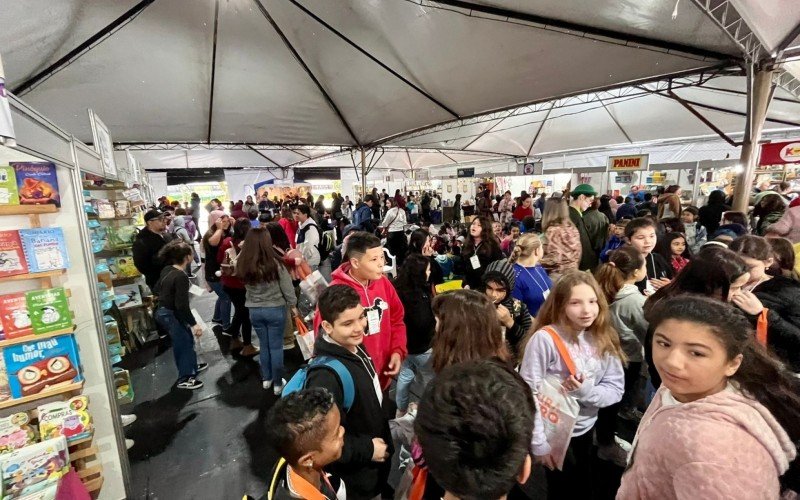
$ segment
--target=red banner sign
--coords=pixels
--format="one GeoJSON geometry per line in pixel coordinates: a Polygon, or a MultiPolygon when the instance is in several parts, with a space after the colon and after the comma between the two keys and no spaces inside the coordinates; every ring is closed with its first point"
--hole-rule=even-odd
{"type": "Polygon", "coordinates": [[[777,165],[793,163],[800,163],[800,139],[793,141],[775,143],[762,144],[759,165],[763,166],[768,165],[777,165]]]}
{"type": "Polygon", "coordinates": [[[614,156],[608,156],[608,168],[612,171],[633,171],[644,170],[648,167],[649,159],[649,154],[644,154],[642,155],[614,156]]]}

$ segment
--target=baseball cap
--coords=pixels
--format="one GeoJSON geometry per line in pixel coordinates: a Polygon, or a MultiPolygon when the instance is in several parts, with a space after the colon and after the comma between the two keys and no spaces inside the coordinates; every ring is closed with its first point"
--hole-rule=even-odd
{"type": "Polygon", "coordinates": [[[149,221],[154,219],[163,217],[164,213],[158,210],[154,209],[152,209],[145,213],[144,218],[145,223],[149,221]]]}

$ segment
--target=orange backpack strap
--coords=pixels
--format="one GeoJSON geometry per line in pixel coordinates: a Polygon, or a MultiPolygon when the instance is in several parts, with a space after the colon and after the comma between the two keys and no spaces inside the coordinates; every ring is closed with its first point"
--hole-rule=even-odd
{"type": "Polygon", "coordinates": [[[767,341],[768,321],[767,317],[768,313],[768,309],[764,308],[758,316],[756,327],[756,337],[758,342],[762,345],[766,347],[767,345],[767,341]]]}
{"type": "Polygon", "coordinates": [[[570,374],[574,376],[577,372],[576,367],[563,341],[555,329],[550,326],[546,326],[541,329],[548,333],[551,337],[570,374]]]}

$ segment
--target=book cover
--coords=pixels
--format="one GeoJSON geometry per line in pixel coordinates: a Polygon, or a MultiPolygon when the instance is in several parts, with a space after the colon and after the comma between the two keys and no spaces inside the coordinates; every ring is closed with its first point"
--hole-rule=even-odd
{"type": "Polygon", "coordinates": [[[20,204],[54,204],[59,207],[61,203],[55,164],[48,162],[11,162],[10,165],[14,168],[16,178],[20,204]]]}
{"type": "Polygon", "coordinates": [[[96,199],[91,202],[95,212],[100,219],[112,219],[116,216],[114,203],[108,200],[104,199],[96,199]]]}
{"type": "Polygon", "coordinates": [[[0,166],[0,205],[19,205],[20,203],[15,172],[13,167],[9,166],[0,166]]]}
{"type": "Polygon", "coordinates": [[[131,217],[131,203],[126,200],[121,200],[119,201],[115,201],[114,205],[116,216],[121,218],[124,217],[131,217]]]}
{"type": "Polygon", "coordinates": [[[28,310],[32,327],[35,334],[42,334],[64,329],[71,328],[73,323],[68,300],[64,288],[59,287],[45,290],[37,290],[26,292],[26,298],[28,310]]]}
{"type": "Polygon", "coordinates": [[[60,227],[52,228],[21,229],[19,232],[26,260],[31,273],[35,273],[68,268],[70,264],[63,232],[60,227]]]}
{"type": "Polygon", "coordinates": [[[59,436],[64,436],[69,443],[83,439],[92,435],[93,429],[92,417],[88,410],[89,400],[87,396],[80,395],[74,397],[67,401],[60,401],[39,405],[37,409],[40,435],[42,440],[49,439],[59,436]]]}
{"type": "Polygon", "coordinates": [[[22,448],[36,442],[36,434],[34,428],[30,423],[30,418],[26,412],[18,412],[2,418],[0,418],[0,454],[8,453],[16,449],[22,448]]]}
{"type": "Polygon", "coordinates": [[[27,336],[33,334],[32,324],[28,308],[26,297],[24,292],[17,293],[0,296],[0,322],[2,325],[5,339],[12,339],[27,336]]]}
{"type": "Polygon", "coordinates": [[[0,455],[0,469],[4,498],[19,498],[34,494],[43,494],[42,498],[47,498],[53,486],[57,488],[59,481],[69,470],[69,457],[66,438],[59,436],[12,451],[6,454],[0,455]]]}
{"type": "MultiPolygon", "coordinates": [[[[136,277],[141,275],[141,274],[134,264],[132,255],[124,255],[114,258],[113,259],[113,264],[112,275],[116,270],[116,274],[115,278],[120,277],[120,278],[127,277],[136,277]]],[[[112,267],[112,263],[109,261],[109,267],[112,267]]]]}
{"type": "Polygon", "coordinates": [[[0,277],[24,274],[28,273],[28,269],[20,236],[18,231],[14,230],[4,230],[0,232],[0,277]]]}
{"type": "Polygon", "coordinates": [[[134,284],[130,285],[114,286],[115,298],[115,302],[119,309],[123,309],[136,306],[143,305],[140,289],[138,284],[134,284]]]}
{"type": "Polygon", "coordinates": [[[36,394],[82,380],[77,346],[73,335],[65,335],[50,338],[30,341],[5,347],[2,351],[7,370],[12,398],[19,398],[36,394]]]}

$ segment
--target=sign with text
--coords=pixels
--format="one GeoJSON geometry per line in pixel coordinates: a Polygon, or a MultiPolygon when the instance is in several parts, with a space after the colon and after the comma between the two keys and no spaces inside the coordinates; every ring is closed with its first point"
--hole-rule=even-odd
{"type": "Polygon", "coordinates": [[[647,169],[649,162],[649,154],[644,154],[642,155],[610,156],[608,158],[608,169],[611,171],[638,171],[647,169]]]}
{"type": "Polygon", "coordinates": [[[793,163],[800,163],[800,139],[793,141],[781,142],[764,144],[761,148],[761,153],[759,161],[759,166],[788,164],[793,163]]]}
{"type": "Polygon", "coordinates": [[[470,177],[474,177],[475,172],[475,168],[458,168],[457,171],[457,177],[460,178],[470,177]]]}

